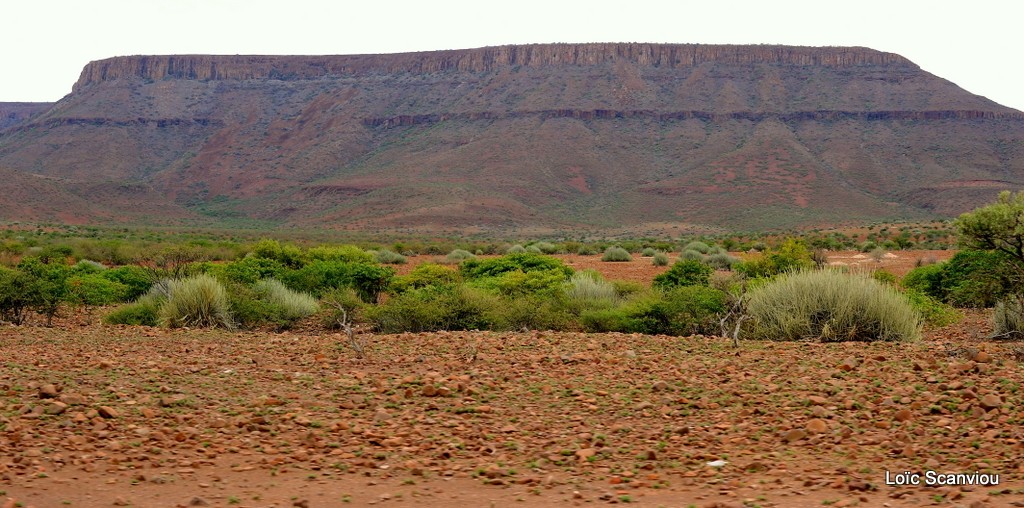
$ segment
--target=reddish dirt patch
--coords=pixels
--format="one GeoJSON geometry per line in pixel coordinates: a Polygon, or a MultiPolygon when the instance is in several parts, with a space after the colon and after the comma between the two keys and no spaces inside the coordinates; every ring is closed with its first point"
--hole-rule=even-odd
{"type": "Polygon", "coordinates": [[[418,506],[548,506],[631,501],[644,506],[923,506],[1004,506],[1024,502],[1024,395],[1020,345],[983,342],[985,314],[972,313],[961,327],[932,331],[918,344],[835,344],[747,342],[737,351],[726,340],[614,334],[464,332],[367,336],[370,359],[354,360],[337,335],[317,333],[263,333],[111,327],[65,322],[54,328],[32,326],[0,328],[0,490],[25,506],[359,506],[402,503],[418,506]],[[957,488],[886,486],[885,471],[998,472],[1000,485],[957,488]]]}

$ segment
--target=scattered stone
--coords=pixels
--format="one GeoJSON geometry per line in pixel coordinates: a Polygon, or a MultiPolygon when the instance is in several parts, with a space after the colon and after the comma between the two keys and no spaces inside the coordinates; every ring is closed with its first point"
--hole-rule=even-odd
{"type": "Polygon", "coordinates": [[[988,353],[984,351],[977,351],[971,359],[977,363],[990,363],[992,360],[992,356],[988,353]]]}
{"type": "Polygon", "coordinates": [[[379,423],[384,422],[391,419],[392,415],[383,409],[377,409],[375,413],[373,418],[375,423],[379,423]]]}
{"type": "Polygon", "coordinates": [[[989,394],[982,397],[979,403],[984,410],[991,410],[999,407],[1003,404],[1001,398],[997,395],[993,394],[989,394]]]}
{"type": "Polygon", "coordinates": [[[827,404],[828,400],[826,398],[819,396],[810,396],[807,398],[810,403],[814,405],[823,405],[827,404]]]}
{"type": "Polygon", "coordinates": [[[663,391],[669,389],[669,384],[662,380],[660,380],[654,383],[653,382],[652,389],[654,391],[663,391]]]}
{"type": "Polygon", "coordinates": [[[636,358],[637,354],[634,350],[630,349],[631,350],[626,350],[624,354],[627,358],[636,358]]]}
{"type": "Polygon", "coordinates": [[[309,500],[305,499],[294,501],[292,506],[296,508],[309,508],[309,500]]]}
{"type": "Polygon", "coordinates": [[[59,401],[52,401],[44,410],[45,414],[52,415],[59,415],[65,412],[68,406],[68,405],[63,402],[59,401]]]}
{"type": "Polygon", "coordinates": [[[829,428],[827,423],[824,420],[817,418],[809,420],[805,426],[806,430],[811,433],[823,433],[827,432],[829,428]]]}
{"type": "Polygon", "coordinates": [[[788,431],[783,434],[782,439],[787,443],[792,443],[803,439],[808,435],[805,431],[797,429],[793,429],[788,431]]]}
{"type": "Polygon", "coordinates": [[[429,384],[423,387],[421,391],[421,395],[428,397],[434,397],[438,395],[438,391],[435,385],[429,384]]]}
{"type": "Polygon", "coordinates": [[[99,416],[110,419],[119,417],[119,413],[114,409],[108,406],[100,406],[98,409],[99,416]]]}
{"type": "Polygon", "coordinates": [[[209,506],[209,504],[206,500],[202,498],[197,496],[198,497],[194,497],[189,501],[188,505],[191,506],[209,506]]]}
{"type": "Polygon", "coordinates": [[[844,371],[852,371],[860,365],[861,361],[855,358],[846,358],[838,365],[838,369],[844,371]]]}
{"type": "Polygon", "coordinates": [[[58,390],[54,384],[44,384],[38,388],[38,391],[40,398],[56,398],[58,395],[58,390]]]}
{"type": "Polygon", "coordinates": [[[898,411],[894,415],[894,419],[899,422],[905,422],[911,419],[913,415],[911,411],[907,409],[903,409],[898,411]]]}

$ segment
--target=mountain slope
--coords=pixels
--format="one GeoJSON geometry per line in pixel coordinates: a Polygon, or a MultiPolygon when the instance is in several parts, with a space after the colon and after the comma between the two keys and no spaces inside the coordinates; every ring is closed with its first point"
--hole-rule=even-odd
{"type": "MultiPolygon", "coordinates": [[[[0,166],[73,184],[129,183],[151,189],[152,205],[184,220],[258,219],[278,224],[363,229],[498,231],[533,230],[605,231],[698,226],[755,228],[954,215],[1024,183],[1024,115],[934,77],[898,55],[860,48],[630,44],[551,44],[403,54],[306,57],[230,56],[117,57],[88,64],[72,93],[45,112],[0,132],[0,166]]],[[[118,216],[121,204],[111,202],[111,215],[118,216]]],[[[126,220],[145,220],[145,214],[133,213],[126,220]]]]}

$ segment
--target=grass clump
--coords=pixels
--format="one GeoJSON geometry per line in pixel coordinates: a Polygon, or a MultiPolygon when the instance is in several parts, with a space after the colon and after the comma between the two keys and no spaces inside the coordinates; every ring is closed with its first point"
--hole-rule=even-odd
{"type": "Polygon", "coordinates": [[[852,275],[829,270],[795,272],[783,275],[752,290],[749,294],[748,311],[753,318],[752,332],[755,338],[771,340],[805,340],[816,339],[826,342],[853,341],[912,341],[920,338],[921,315],[896,288],[888,287],[866,276],[852,275]]]}
{"type": "Polygon", "coordinates": [[[1024,297],[1017,295],[1011,295],[999,301],[998,301],[994,308],[993,321],[995,336],[1001,338],[1020,338],[1024,333],[1024,297]]]}
{"type": "Polygon", "coordinates": [[[407,258],[403,255],[386,249],[381,249],[374,254],[374,258],[378,263],[385,264],[404,264],[407,262],[407,258]]]}
{"type": "Polygon", "coordinates": [[[516,244],[508,248],[505,252],[507,254],[517,254],[526,253],[526,249],[522,245],[516,244]]]}
{"type": "Polygon", "coordinates": [[[619,294],[614,284],[603,279],[596,271],[588,270],[574,273],[563,287],[563,294],[568,307],[579,311],[584,309],[607,308],[615,306],[619,301],[619,294]]]}
{"type": "Polygon", "coordinates": [[[314,314],[320,309],[316,299],[308,294],[291,290],[282,283],[274,279],[265,279],[255,284],[253,288],[255,293],[263,300],[279,308],[281,318],[287,321],[294,321],[314,314]]]}
{"type": "Polygon", "coordinates": [[[653,255],[652,260],[652,264],[655,266],[667,266],[669,263],[669,258],[667,254],[663,252],[658,252],[653,255]]]}
{"type": "Polygon", "coordinates": [[[211,276],[203,274],[184,279],[167,281],[167,299],[159,306],[158,321],[161,325],[171,327],[215,327],[234,328],[234,323],[231,316],[227,292],[222,284],[211,276]]]}
{"type": "Polygon", "coordinates": [[[477,257],[472,253],[462,249],[454,249],[446,255],[444,259],[446,263],[453,264],[458,264],[464,261],[474,259],[477,257]]]}
{"type": "Polygon", "coordinates": [[[613,246],[606,249],[602,257],[602,261],[607,262],[627,262],[632,260],[629,252],[622,248],[617,246],[613,246]]]}
{"type": "Polygon", "coordinates": [[[658,252],[654,249],[649,247],[648,248],[644,248],[641,252],[641,256],[644,257],[652,257],[658,252]]]}

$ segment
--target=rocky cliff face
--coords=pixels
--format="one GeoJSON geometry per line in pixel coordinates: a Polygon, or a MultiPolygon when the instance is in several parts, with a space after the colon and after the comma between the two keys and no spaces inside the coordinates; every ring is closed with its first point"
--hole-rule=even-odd
{"type": "MultiPolygon", "coordinates": [[[[108,195],[115,196],[122,183],[145,184],[148,200],[163,199],[167,216],[205,215],[335,227],[416,230],[607,229],[706,225],[735,228],[781,227],[875,219],[948,216],[989,200],[1000,189],[1024,185],[1024,113],[996,104],[927,73],[900,56],[862,48],[632,44],[550,44],[387,55],[319,56],[123,56],[88,64],[70,96],[45,111],[0,133],[0,167],[65,182],[107,182],[108,195]]],[[[130,203],[137,195],[125,195],[111,203],[130,203]]]]}
{"type": "Polygon", "coordinates": [[[49,109],[54,103],[0,102],[0,131],[24,122],[35,115],[49,109]]]}
{"type": "Polygon", "coordinates": [[[169,78],[203,80],[312,79],[330,76],[407,73],[418,74],[452,71],[471,72],[488,72],[515,67],[591,66],[611,62],[626,62],[638,65],[676,69],[710,63],[745,65],[757,64],[840,67],[877,65],[917,67],[903,57],[866,48],[713,45],[634,44],[540,44],[534,45],[489,47],[476,49],[376,55],[324,56],[219,56],[197,55],[155,56],[125,56],[92,62],[85,67],[74,89],[108,80],[131,78],[158,80],[169,78]]]}

